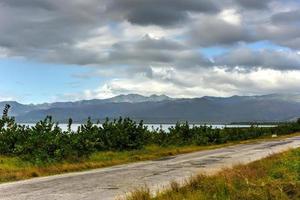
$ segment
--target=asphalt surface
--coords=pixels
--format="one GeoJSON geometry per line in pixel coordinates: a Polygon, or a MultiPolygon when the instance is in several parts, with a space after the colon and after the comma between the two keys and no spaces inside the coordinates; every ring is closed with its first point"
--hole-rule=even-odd
{"type": "Polygon", "coordinates": [[[58,199],[69,200],[110,200],[123,195],[127,192],[139,187],[147,185],[153,192],[160,188],[167,187],[171,181],[183,181],[187,178],[198,173],[212,173],[225,167],[230,167],[237,164],[243,164],[266,157],[271,154],[281,152],[290,148],[295,148],[300,147],[300,136],[276,141],[270,141],[251,144],[244,144],[212,150],[203,151],[163,158],[158,160],[148,161],[105,168],[83,172],[45,177],[10,183],[0,184],[0,200],[54,200],[58,199]]]}

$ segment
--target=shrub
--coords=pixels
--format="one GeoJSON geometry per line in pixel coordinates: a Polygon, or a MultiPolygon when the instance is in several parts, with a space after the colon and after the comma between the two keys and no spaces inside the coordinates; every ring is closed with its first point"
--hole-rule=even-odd
{"type": "Polygon", "coordinates": [[[65,160],[76,160],[87,157],[97,151],[112,150],[119,151],[140,149],[150,144],[156,144],[164,146],[173,145],[201,145],[222,144],[231,141],[245,140],[275,134],[281,135],[293,133],[300,130],[300,122],[282,124],[276,127],[262,128],[255,126],[248,128],[234,128],[214,129],[210,126],[195,126],[191,127],[187,122],[182,124],[178,123],[173,127],[169,128],[169,132],[164,131],[162,128],[149,131],[142,121],[138,123],[128,118],[120,118],[117,120],[106,120],[101,126],[92,122],[91,118],[88,118],[87,122],[79,127],[77,131],[71,131],[72,119],[69,119],[68,128],[65,132],[53,120],[51,116],[48,116],[43,120],[31,127],[17,124],[14,118],[8,116],[10,106],[6,104],[0,123],[0,154],[5,155],[15,155],[38,164],[57,162],[65,160]]]}

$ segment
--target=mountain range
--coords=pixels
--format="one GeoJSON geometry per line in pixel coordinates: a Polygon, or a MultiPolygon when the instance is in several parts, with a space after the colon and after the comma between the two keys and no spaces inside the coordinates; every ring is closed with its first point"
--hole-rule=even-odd
{"type": "Polygon", "coordinates": [[[127,95],[121,95],[107,99],[100,99],[86,100],[71,102],[61,102],[38,104],[23,104],[13,101],[6,101],[0,102],[0,107],[4,108],[5,104],[10,104],[11,108],[10,115],[15,117],[18,122],[27,123],[37,122],[49,114],[57,121],[64,123],[70,118],[75,122],[80,123],[85,121],[89,116],[93,119],[102,121],[107,117],[111,118],[124,117],[129,117],[136,120],[143,120],[147,123],[173,123],[179,121],[188,121],[192,123],[221,123],[244,122],[278,122],[296,120],[300,115],[300,94],[273,94],[257,96],[246,96],[216,97],[206,96],[199,98],[172,98],[165,95],[158,95],[144,96],[136,94],[131,94],[127,95]]]}

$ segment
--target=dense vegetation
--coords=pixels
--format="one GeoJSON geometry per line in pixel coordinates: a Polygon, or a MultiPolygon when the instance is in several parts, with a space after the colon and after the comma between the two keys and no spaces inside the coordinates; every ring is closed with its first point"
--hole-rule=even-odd
{"type": "Polygon", "coordinates": [[[102,125],[96,124],[89,118],[85,124],[80,126],[77,131],[71,131],[72,119],[69,120],[68,130],[64,131],[49,116],[32,127],[17,124],[13,118],[8,116],[9,104],[4,108],[2,119],[0,119],[0,155],[14,156],[18,156],[37,164],[49,163],[65,160],[76,160],[89,156],[94,152],[111,150],[112,151],[134,150],[141,149],[148,145],[155,144],[163,146],[202,145],[223,144],[232,141],[237,141],[251,139],[275,134],[279,135],[292,133],[300,131],[300,122],[283,124],[276,127],[263,128],[254,126],[247,128],[234,128],[214,129],[208,126],[195,126],[191,127],[188,123],[180,124],[178,123],[167,132],[161,129],[153,130],[149,131],[142,121],[138,123],[128,118],[121,118],[112,121],[106,120],[102,125]]]}
{"type": "Polygon", "coordinates": [[[127,200],[200,200],[212,200],[210,199],[221,200],[227,199],[234,200],[289,200],[300,200],[300,148],[280,154],[272,155],[271,157],[251,163],[247,165],[237,166],[232,169],[227,169],[222,171],[215,175],[211,176],[199,175],[188,180],[185,185],[181,186],[177,182],[172,182],[169,190],[163,191],[155,197],[151,197],[149,189],[145,188],[134,191],[132,195],[127,198],[127,200]]]}

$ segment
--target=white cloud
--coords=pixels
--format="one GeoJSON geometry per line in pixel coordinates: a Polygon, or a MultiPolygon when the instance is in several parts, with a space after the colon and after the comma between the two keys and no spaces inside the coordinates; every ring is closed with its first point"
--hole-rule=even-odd
{"type": "Polygon", "coordinates": [[[122,37],[127,39],[128,40],[135,40],[145,36],[146,35],[148,35],[153,38],[158,39],[167,37],[169,38],[173,38],[184,33],[185,30],[181,27],[182,28],[176,27],[162,27],[154,25],[141,26],[129,23],[130,22],[125,21],[125,22],[120,23],[117,28],[117,29],[122,37]]]}
{"type": "Polygon", "coordinates": [[[85,49],[87,50],[98,51],[98,53],[105,51],[110,49],[113,44],[121,40],[120,39],[116,34],[115,36],[109,27],[110,26],[103,26],[92,32],[91,36],[85,39],[78,41],[74,46],[76,47],[84,50],[85,49]]]}
{"type": "Polygon", "coordinates": [[[5,58],[9,56],[9,50],[6,48],[4,48],[0,46],[0,58],[5,58]]]}
{"type": "Polygon", "coordinates": [[[238,12],[234,9],[226,9],[224,10],[220,13],[218,17],[223,20],[230,24],[236,25],[240,25],[241,23],[241,15],[237,13],[238,12]]]}
{"type": "Polygon", "coordinates": [[[0,101],[12,101],[16,99],[16,98],[9,96],[3,96],[5,95],[1,96],[0,94],[0,101]]]}
{"type": "Polygon", "coordinates": [[[153,72],[151,77],[145,76],[141,74],[136,74],[130,77],[124,77],[108,81],[97,89],[84,91],[84,93],[73,95],[73,99],[77,95],[76,99],[81,99],[106,98],[122,94],[138,93],[143,95],[160,94],[165,94],[174,97],[199,97],[208,95],[211,96],[229,96],[238,94],[247,95],[272,93],[281,92],[300,92],[299,86],[300,84],[300,71],[282,71],[270,69],[264,69],[260,68],[254,71],[244,72],[237,68],[232,70],[228,70],[224,68],[216,67],[209,69],[203,69],[203,68],[191,71],[180,70],[170,67],[152,67],[153,72]]]}

